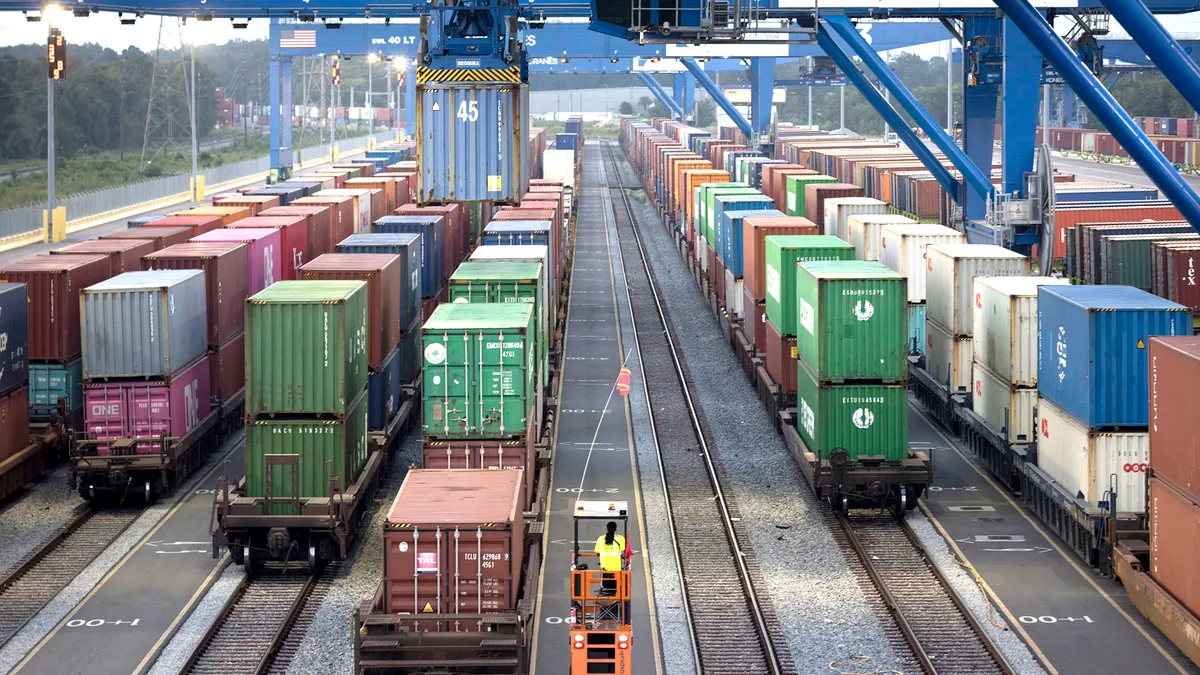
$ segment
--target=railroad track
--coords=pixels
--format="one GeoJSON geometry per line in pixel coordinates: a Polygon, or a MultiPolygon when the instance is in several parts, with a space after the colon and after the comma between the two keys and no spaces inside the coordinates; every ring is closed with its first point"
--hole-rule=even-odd
{"type": "Polygon", "coordinates": [[[131,525],[144,510],[140,509],[97,510],[86,508],[81,510],[53,536],[21,559],[0,583],[0,646],[6,643],[31,619],[131,525]]]}
{"type": "MultiPolygon", "coordinates": [[[[730,496],[724,493],[719,475],[710,456],[703,426],[697,413],[674,338],[650,270],[627,191],[619,182],[620,172],[613,144],[604,144],[607,198],[612,204],[618,232],[625,228],[632,232],[660,324],[648,333],[645,346],[635,335],[635,348],[644,367],[649,363],[673,364],[684,405],[665,405],[660,400],[649,406],[659,467],[672,524],[671,538],[684,592],[684,610],[690,622],[696,673],[707,675],[784,675],[796,672],[774,611],[761,600],[756,590],[765,586],[749,544],[733,525],[740,519],[730,496]],[[682,429],[690,425],[691,436],[682,429]]],[[[636,282],[627,278],[626,290],[636,282]]]]}
{"type": "Polygon", "coordinates": [[[244,579],[226,604],[221,614],[206,633],[181,671],[184,675],[258,675],[273,672],[285,672],[296,654],[336,573],[338,565],[332,564],[316,575],[293,568],[268,566],[255,577],[244,579]]]}

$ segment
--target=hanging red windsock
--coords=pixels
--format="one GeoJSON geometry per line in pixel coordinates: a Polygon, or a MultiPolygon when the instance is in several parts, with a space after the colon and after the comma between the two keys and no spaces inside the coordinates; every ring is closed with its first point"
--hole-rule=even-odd
{"type": "Polygon", "coordinates": [[[615,386],[618,392],[623,396],[627,396],[630,390],[631,372],[627,367],[621,367],[615,386]]]}

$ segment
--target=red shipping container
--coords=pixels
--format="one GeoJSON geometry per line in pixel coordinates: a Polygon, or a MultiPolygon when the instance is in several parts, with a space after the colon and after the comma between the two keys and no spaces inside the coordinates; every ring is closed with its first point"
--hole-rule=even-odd
{"type": "Polygon", "coordinates": [[[399,345],[402,330],[401,319],[402,283],[399,256],[387,254],[344,254],[334,253],[323,255],[303,266],[299,271],[299,280],[343,280],[362,281],[367,284],[368,298],[368,346],[369,368],[377,373],[384,359],[399,345]]]}
{"type": "Polygon", "coordinates": [[[414,202],[416,198],[416,172],[409,170],[390,170],[381,174],[376,174],[376,177],[390,177],[395,179],[399,185],[397,191],[398,197],[400,201],[397,206],[414,202]]]}
{"type": "Polygon", "coordinates": [[[766,361],[767,371],[774,383],[778,385],[782,393],[795,393],[797,386],[796,338],[792,336],[782,336],[777,327],[768,319],[766,323],[766,361]]]}
{"type": "Polygon", "coordinates": [[[1150,464],[1154,477],[1164,481],[1193,501],[1200,502],[1200,431],[1194,423],[1200,416],[1200,398],[1194,395],[1196,383],[1200,381],[1200,336],[1160,336],[1149,338],[1149,416],[1150,464]]]}
{"type": "Polygon", "coordinates": [[[110,276],[116,276],[125,272],[141,270],[141,257],[154,251],[154,242],[150,240],[106,240],[98,239],[76,243],[51,251],[52,255],[107,255],[110,262],[110,276]]]}
{"type": "Polygon", "coordinates": [[[339,162],[332,165],[332,169],[346,169],[350,170],[359,169],[359,175],[363,177],[371,177],[375,175],[375,162],[347,161],[349,162],[339,162]]]}
{"type": "Polygon", "coordinates": [[[255,229],[230,229],[216,230],[193,239],[192,242],[227,242],[242,243],[247,245],[248,271],[248,294],[252,296],[277,281],[282,267],[280,231],[275,229],[257,228],[255,229]]]}
{"type": "Polygon", "coordinates": [[[0,464],[28,446],[30,437],[30,420],[28,386],[23,386],[0,398],[0,464]]]}
{"type": "Polygon", "coordinates": [[[1173,301],[1191,308],[1194,314],[1200,314],[1200,255],[1200,247],[1187,247],[1180,245],[1161,248],[1168,259],[1163,274],[1169,273],[1170,277],[1165,279],[1166,285],[1164,296],[1173,301]]]}
{"type": "Polygon", "coordinates": [[[81,356],[80,294],[83,289],[110,278],[111,264],[108,255],[43,255],[24,258],[0,267],[0,282],[26,283],[29,296],[28,351],[30,360],[68,362],[81,356]]]}
{"type": "MultiPolygon", "coordinates": [[[[826,199],[846,197],[859,197],[864,196],[863,188],[847,183],[810,183],[805,186],[805,218],[814,223],[821,224],[825,223],[824,214],[824,204],[826,199]]],[[[827,232],[823,233],[837,236],[836,232],[827,232]]]]}
{"type": "Polygon", "coordinates": [[[745,332],[747,339],[753,342],[757,354],[761,356],[765,355],[766,349],[766,326],[765,301],[757,301],[743,288],[743,305],[745,320],[744,319],[745,332]]]}
{"type": "Polygon", "coordinates": [[[414,204],[405,204],[396,210],[396,215],[417,214],[423,214],[442,215],[445,219],[447,261],[449,265],[443,268],[447,278],[467,256],[470,249],[469,237],[470,233],[469,213],[460,202],[441,205],[418,206],[414,204]]]}
{"type": "Polygon", "coordinates": [[[279,196],[238,194],[240,195],[218,196],[212,199],[214,206],[244,206],[250,209],[250,216],[257,216],[263,210],[281,205],[279,196]]]}
{"type": "Polygon", "coordinates": [[[1077,250],[1081,250],[1081,241],[1084,235],[1083,225],[1097,223],[1136,223],[1146,220],[1168,221],[1182,219],[1177,207],[1167,205],[1141,206],[1133,205],[1114,207],[1110,204],[1105,205],[1072,207],[1066,208],[1060,205],[1055,212],[1055,220],[1058,233],[1054,256],[1056,260],[1064,259],[1066,254],[1066,228],[1077,227],[1077,250]]]}
{"type": "Polygon", "coordinates": [[[168,246],[185,242],[193,236],[191,227],[158,227],[152,228],[140,227],[121,230],[97,237],[103,240],[149,240],[154,242],[154,249],[159,250],[168,246]]]}
{"type": "Polygon", "coordinates": [[[523,509],[531,511],[535,497],[534,484],[536,476],[535,465],[537,450],[534,446],[536,435],[532,422],[523,440],[422,441],[422,469],[483,469],[487,470],[520,469],[525,472],[523,509]]]}
{"type": "Polygon", "coordinates": [[[383,200],[382,212],[378,215],[373,215],[373,221],[386,214],[391,214],[399,205],[397,201],[397,184],[395,178],[380,176],[364,177],[349,179],[346,183],[347,188],[357,189],[380,190],[383,200]]]}
{"type": "Polygon", "coordinates": [[[167,214],[170,216],[209,216],[216,215],[222,218],[223,225],[227,226],[243,218],[252,216],[252,210],[250,207],[234,205],[219,205],[198,206],[188,210],[167,214]]]}
{"type": "Polygon", "coordinates": [[[725,277],[725,267],[723,259],[719,256],[715,255],[715,250],[714,255],[709,268],[709,273],[710,291],[717,297],[718,305],[722,307],[726,306],[725,291],[726,286],[725,277]]]}
{"type": "Polygon", "coordinates": [[[1179,602],[1195,615],[1200,614],[1200,567],[1197,563],[1197,553],[1200,549],[1200,506],[1161,480],[1151,476],[1149,483],[1150,559],[1150,576],[1179,602]]]}
{"type": "Polygon", "coordinates": [[[277,229],[280,233],[280,256],[282,263],[282,273],[276,278],[286,280],[296,280],[296,269],[304,265],[308,248],[308,231],[306,218],[302,216],[257,216],[241,220],[229,226],[229,229],[277,229]]]}
{"type": "Polygon", "coordinates": [[[206,311],[209,323],[208,332],[208,346],[213,347],[224,343],[244,328],[245,301],[249,296],[248,245],[237,242],[211,242],[178,244],[147,255],[142,260],[142,270],[172,269],[196,269],[204,271],[206,286],[206,311]]]}
{"type": "Polygon", "coordinates": [[[291,205],[267,209],[259,214],[265,217],[288,216],[303,216],[306,220],[308,249],[305,256],[305,260],[311,260],[322,254],[333,251],[330,247],[332,238],[330,232],[331,207],[317,204],[291,205]]]}
{"type": "Polygon", "coordinates": [[[325,252],[332,252],[340,242],[354,233],[354,224],[357,220],[355,198],[351,196],[319,195],[313,195],[293,200],[286,208],[301,206],[324,205],[331,209],[329,225],[330,240],[325,252]]]}
{"type": "MultiPolygon", "coordinates": [[[[414,615],[415,631],[455,630],[455,626],[420,620],[421,614],[441,614],[499,612],[515,609],[519,594],[524,548],[523,534],[524,472],[517,470],[440,470],[410,469],[393,502],[383,528],[384,555],[383,572],[385,613],[414,615]]],[[[463,630],[478,630],[473,623],[459,627],[463,630]]]]}
{"type": "Polygon", "coordinates": [[[224,218],[218,215],[171,215],[145,224],[139,229],[169,227],[188,227],[191,231],[191,237],[216,229],[224,228],[224,218]]]}
{"type": "Polygon", "coordinates": [[[245,387],[245,353],[244,332],[240,332],[218,347],[209,348],[208,359],[212,396],[224,404],[245,387]]]}
{"type": "MultiPolygon", "coordinates": [[[[211,385],[208,359],[205,355],[168,379],[147,381],[113,381],[84,385],[84,427],[90,440],[146,438],[150,439],[164,434],[169,437],[179,438],[195,427],[211,413],[211,385]]],[[[154,440],[135,443],[135,454],[158,454],[161,450],[161,443],[154,440]]],[[[99,456],[110,456],[110,447],[101,444],[97,449],[99,456]]]]}
{"type": "Polygon", "coordinates": [[[765,301],[766,283],[765,242],[766,236],[787,235],[819,235],[819,227],[808,219],[796,216],[775,217],[765,216],[744,217],[742,234],[743,238],[742,248],[744,261],[744,288],[756,300],[765,301]]]}

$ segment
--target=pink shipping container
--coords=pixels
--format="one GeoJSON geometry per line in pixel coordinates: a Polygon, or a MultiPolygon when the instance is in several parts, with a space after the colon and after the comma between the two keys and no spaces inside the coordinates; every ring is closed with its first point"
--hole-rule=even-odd
{"type": "Polygon", "coordinates": [[[282,272],[279,278],[285,280],[296,280],[297,271],[307,260],[308,244],[308,226],[306,218],[302,216],[256,216],[233,223],[226,229],[277,229],[280,233],[282,272]]]}
{"type": "MultiPolygon", "coordinates": [[[[117,381],[84,385],[85,434],[94,440],[144,438],[148,439],[162,435],[175,438],[182,437],[207,417],[211,410],[210,404],[211,382],[209,358],[205,355],[166,380],[136,381],[117,381]]],[[[135,443],[135,454],[157,454],[162,445],[154,440],[135,443]]],[[[110,456],[109,445],[100,445],[98,451],[99,456],[110,456]]]]}
{"type": "Polygon", "coordinates": [[[246,244],[248,249],[249,293],[252,296],[278,280],[283,266],[281,255],[281,236],[279,230],[262,228],[246,229],[230,229],[216,230],[191,239],[192,242],[234,242],[246,244]]]}

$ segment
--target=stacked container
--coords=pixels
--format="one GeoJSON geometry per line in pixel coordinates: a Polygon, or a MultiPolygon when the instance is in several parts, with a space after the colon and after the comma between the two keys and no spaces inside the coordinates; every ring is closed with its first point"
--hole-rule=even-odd
{"type": "Polygon", "coordinates": [[[879,231],[879,261],[908,278],[909,306],[909,354],[925,354],[927,341],[926,330],[926,276],[928,264],[926,249],[927,245],[956,244],[966,244],[966,236],[952,228],[934,224],[897,223],[883,225],[879,231]]]}
{"type": "Polygon", "coordinates": [[[880,214],[887,214],[887,203],[874,198],[854,196],[856,197],[839,197],[826,200],[825,207],[824,234],[836,236],[849,242],[848,218],[853,215],[880,214]]]}
{"type": "Polygon", "coordinates": [[[906,216],[891,214],[852,214],[846,218],[846,235],[844,239],[854,246],[858,260],[881,260],[882,240],[882,231],[885,226],[896,226],[916,223],[906,216]]]}
{"type": "Polygon", "coordinates": [[[276,229],[256,228],[246,229],[231,228],[213,231],[194,237],[190,241],[196,243],[240,243],[246,245],[248,280],[248,292],[252,295],[268,287],[280,279],[283,271],[281,232],[276,229]]]}
{"type": "Polygon", "coordinates": [[[972,388],[972,345],[974,294],[974,277],[1029,276],[1029,262],[1026,257],[999,246],[967,244],[928,244],[925,251],[926,273],[926,370],[934,380],[948,387],[950,391],[966,393],[972,388]]]}
{"type": "Polygon", "coordinates": [[[1184,307],[1128,286],[1063,286],[1039,287],[1038,308],[1038,466],[1070,492],[1079,492],[1091,505],[1102,505],[1113,481],[1117,490],[1115,511],[1142,512],[1146,501],[1144,466],[1148,461],[1150,411],[1154,408],[1149,377],[1147,345],[1152,336],[1192,335],[1191,313],[1184,307]]]}
{"type": "MultiPolygon", "coordinates": [[[[367,461],[368,363],[368,290],[365,281],[281,281],[248,299],[246,309],[246,392],[247,434],[245,496],[264,498],[268,483],[273,483],[273,498],[327,498],[334,478],[343,490],[355,481],[367,461]],[[292,481],[267,479],[274,466],[271,455],[295,456],[297,494],[292,494],[292,481]]],[[[291,513],[288,505],[276,505],[277,513],[291,513]]]]}
{"type": "Polygon", "coordinates": [[[817,235],[819,228],[806,219],[792,216],[778,217],[751,217],[743,219],[743,315],[748,339],[752,337],[757,352],[765,354],[767,350],[766,337],[767,333],[766,302],[766,237],[771,236],[794,235],[817,235]]]}
{"type": "Polygon", "coordinates": [[[28,444],[30,407],[28,337],[29,321],[29,299],[26,285],[21,283],[0,283],[0,463],[22,450],[28,444]]]}

